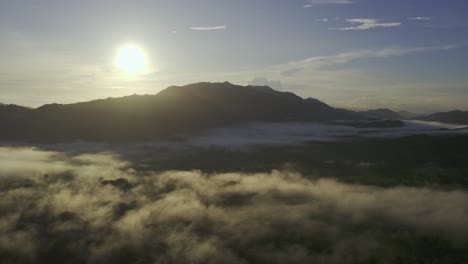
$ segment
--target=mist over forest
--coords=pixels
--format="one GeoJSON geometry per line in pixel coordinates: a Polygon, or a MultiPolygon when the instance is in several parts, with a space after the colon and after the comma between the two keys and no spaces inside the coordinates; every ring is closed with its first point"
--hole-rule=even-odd
{"type": "Polygon", "coordinates": [[[0,232],[0,257],[4,263],[168,263],[444,263],[465,263],[468,259],[468,196],[467,127],[462,123],[444,123],[407,117],[386,108],[359,112],[332,107],[313,98],[303,99],[291,93],[279,92],[264,86],[239,86],[228,83],[198,83],[180,87],[171,87],[157,95],[114,98],[68,105],[47,105],[34,109],[8,105],[0,107],[3,128],[0,152],[0,232]]]}
{"type": "Polygon", "coordinates": [[[0,264],[378,264],[468,264],[468,16],[468,0],[179,0],[135,1],[119,0],[39,1],[0,1],[0,264]]]}
{"type": "Polygon", "coordinates": [[[131,162],[119,158],[113,153],[71,155],[60,152],[29,148],[11,148],[1,147],[0,152],[1,217],[0,228],[3,235],[0,241],[0,254],[4,263],[72,263],[308,263],[312,262],[329,263],[392,263],[400,261],[429,262],[441,263],[448,258],[455,258],[461,264],[466,258],[468,207],[468,194],[466,189],[421,188],[397,186],[387,188],[365,185],[344,183],[332,178],[309,178],[293,170],[274,170],[268,173],[205,173],[199,170],[159,172],[136,170],[131,162]]]}
{"type": "Polygon", "coordinates": [[[0,115],[3,119],[0,148],[0,231],[4,234],[0,240],[0,257],[4,263],[170,263],[445,263],[465,263],[468,259],[468,197],[467,126],[462,123],[445,123],[406,117],[386,108],[360,112],[335,108],[313,98],[304,99],[287,92],[280,92],[264,86],[240,86],[226,83],[200,83],[179,87],[173,86],[155,95],[113,98],[68,105],[52,104],[33,109],[9,105],[0,107],[0,115]]]}

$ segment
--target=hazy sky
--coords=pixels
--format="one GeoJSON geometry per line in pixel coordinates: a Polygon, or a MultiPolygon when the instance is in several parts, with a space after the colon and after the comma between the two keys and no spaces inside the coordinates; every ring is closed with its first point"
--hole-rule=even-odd
{"type": "Polygon", "coordinates": [[[468,1],[462,0],[169,0],[152,1],[94,0],[68,1],[64,0],[0,1],[0,102],[34,106],[55,102],[65,103],[132,94],[153,94],[170,85],[178,85],[201,81],[228,81],[238,84],[270,84],[276,88],[294,92],[303,97],[315,97],[335,106],[354,108],[368,108],[385,107],[415,111],[437,111],[457,108],[468,110],[468,1]],[[151,64],[144,74],[130,77],[116,67],[114,62],[118,48],[128,43],[134,43],[144,49],[151,64]]]}

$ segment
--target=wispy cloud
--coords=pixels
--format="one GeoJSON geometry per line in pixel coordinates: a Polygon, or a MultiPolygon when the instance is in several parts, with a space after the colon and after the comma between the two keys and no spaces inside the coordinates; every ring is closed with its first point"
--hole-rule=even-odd
{"type": "Polygon", "coordinates": [[[283,76],[290,76],[296,74],[304,69],[311,68],[315,69],[336,64],[346,63],[357,59],[374,58],[386,58],[406,55],[412,53],[449,50],[457,47],[453,45],[447,45],[445,46],[422,47],[408,48],[388,48],[376,50],[365,50],[340,53],[335,55],[311,57],[303,60],[295,61],[280,65],[277,66],[283,76]]]}
{"type": "Polygon", "coordinates": [[[349,19],[345,20],[349,23],[354,24],[360,24],[358,25],[349,27],[337,28],[331,28],[329,29],[338,30],[366,30],[379,27],[397,27],[401,25],[403,23],[399,22],[381,23],[380,23],[378,19],[358,18],[354,19],[349,19]]]}
{"type": "Polygon", "coordinates": [[[406,19],[411,20],[427,20],[425,21],[429,20],[431,20],[434,18],[428,17],[409,17],[406,19]]]}
{"type": "Polygon", "coordinates": [[[198,27],[190,27],[190,29],[195,30],[209,31],[210,30],[220,30],[225,29],[228,27],[223,25],[221,26],[214,26],[198,27]]]}
{"type": "Polygon", "coordinates": [[[349,0],[308,0],[309,4],[304,5],[303,7],[305,8],[309,8],[315,5],[333,4],[350,4],[354,3],[353,1],[349,0]]]}

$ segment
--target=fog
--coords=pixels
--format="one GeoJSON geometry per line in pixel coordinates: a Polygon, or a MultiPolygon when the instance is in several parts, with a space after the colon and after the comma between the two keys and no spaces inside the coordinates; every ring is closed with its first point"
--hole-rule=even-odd
{"type": "Polygon", "coordinates": [[[369,138],[374,137],[388,138],[422,134],[434,135],[439,134],[467,134],[468,130],[465,125],[447,124],[434,122],[414,121],[403,121],[405,126],[390,128],[357,128],[349,126],[327,124],[321,123],[253,123],[215,129],[211,129],[200,135],[193,137],[189,137],[187,144],[198,146],[209,146],[211,145],[229,147],[243,147],[257,145],[282,145],[299,144],[306,141],[332,141],[344,139],[363,137],[369,138]]]}
{"type": "Polygon", "coordinates": [[[200,171],[168,171],[164,172],[136,171],[131,162],[119,159],[114,153],[104,153],[75,155],[32,148],[4,148],[0,149],[0,254],[3,263],[320,263],[394,263],[418,255],[420,261],[435,261],[440,256],[465,252],[468,244],[468,193],[464,190],[447,191],[425,188],[394,187],[386,188],[345,184],[332,179],[315,179],[287,170],[253,174],[232,173],[206,174],[200,171]]]}
{"type": "MultiPolygon", "coordinates": [[[[416,135],[468,135],[468,127],[461,125],[419,121],[404,121],[404,126],[389,128],[357,128],[349,126],[337,125],[313,122],[305,123],[267,123],[257,122],[211,129],[196,134],[180,135],[170,140],[158,140],[138,142],[124,142],[116,143],[80,141],[52,144],[34,144],[40,148],[69,153],[82,153],[111,151],[130,156],[134,154],[140,155],[148,151],[164,153],[166,151],[179,151],[197,148],[203,148],[215,146],[224,148],[247,149],[258,146],[291,145],[301,144],[312,141],[335,141],[360,138],[395,138],[416,135]]],[[[0,142],[0,146],[8,147],[13,146],[20,147],[29,146],[31,143],[19,142],[0,142]]]]}

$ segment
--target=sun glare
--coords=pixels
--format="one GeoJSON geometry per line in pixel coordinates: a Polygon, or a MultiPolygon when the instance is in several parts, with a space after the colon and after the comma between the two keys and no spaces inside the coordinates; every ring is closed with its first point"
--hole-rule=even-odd
{"type": "Polygon", "coordinates": [[[144,72],[147,66],[147,59],[144,51],[141,47],[132,44],[121,47],[118,51],[116,59],[116,66],[130,75],[134,75],[139,74],[144,72]]]}

